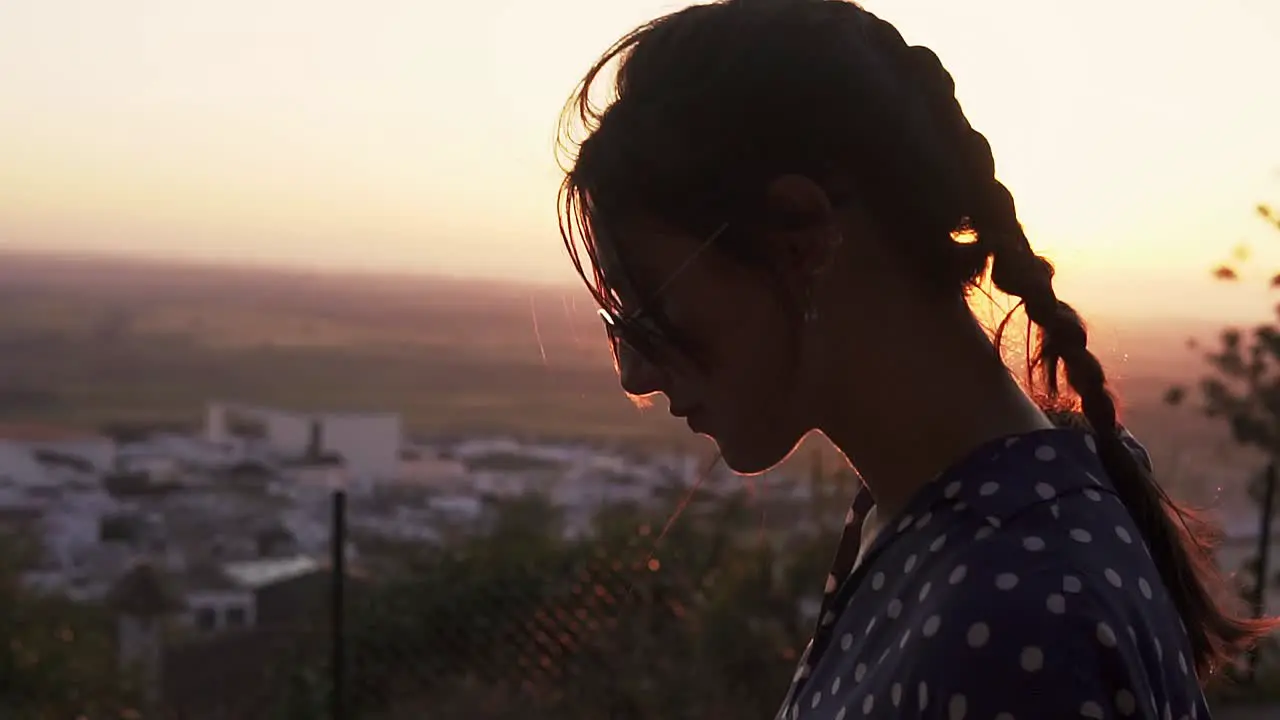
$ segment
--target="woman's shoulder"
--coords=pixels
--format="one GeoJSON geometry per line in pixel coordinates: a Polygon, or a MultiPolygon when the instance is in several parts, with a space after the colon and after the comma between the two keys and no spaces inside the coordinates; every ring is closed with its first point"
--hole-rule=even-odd
{"type": "Polygon", "coordinates": [[[905,675],[942,705],[942,713],[925,717],[1000,717],[1000,713],[1039,718],[1132,716],[1136,708],[1171,706],[1174,718],[1205,711],[1191,663],[1186,639],[1174,613],[1162,604],[1158,580],[1092,563],[1083,568],[1073,555],[1042,546],[1038,537],[1007,528],[952,557],[949,563],[930,574],[931,593],[913,615],[919,642],[905,675]]]}

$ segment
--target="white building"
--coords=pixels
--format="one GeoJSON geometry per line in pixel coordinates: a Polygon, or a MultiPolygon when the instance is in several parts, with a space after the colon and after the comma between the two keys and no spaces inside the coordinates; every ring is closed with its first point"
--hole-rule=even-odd
{"type": "Polygon", "coordinates": [[[394,478],[398,474],[404,432],[401,415],[394,413],[303,413],[257,406],[215,402],[208,405],[204,438],[212,443],[240,449],[243,455],[268,454],[280,459],[292,459],[315,455],[340,457],[346,470],[352,477],[377,480],[394,478]]]}
{"type": "Polygon", "coordinates": [[[110,471],[115,466],[117,446],[114,440],[98,434],[79,430],[28,424],[0,424],[0,444],[22,447],[38,459],[55,462],[59,459],[69,460],[86,466],[86,470],[101,472],[110,471]]]}

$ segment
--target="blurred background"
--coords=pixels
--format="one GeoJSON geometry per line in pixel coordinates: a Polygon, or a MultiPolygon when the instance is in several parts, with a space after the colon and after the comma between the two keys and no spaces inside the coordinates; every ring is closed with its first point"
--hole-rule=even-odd
{"type": "MultiPolygon", "coordinates": [[[[648,0],[454,3],[303,0],[0,0],[0,641],[0,718],[570,719],[771,718],[803,646],[856,478],[820,443],[808,443],[780,468],[754,479],[702,471],[711,449],[658,407],[641,411],[620,394],[594,309],[563,255],[555,223],[554,126],[562,104],[596,56],[632,26],[682,5],[648,0]]],[[[868,0],[865,5],[944,58],[972,123],[989,137],[1034,245],[1058,265],[1060,294],[1081,309],[1124,400],[1124,421],[1149,448],[1167,491],[1213,512],[1225,530],[1218,560],[1253,608],[1280,614],[1280,551],[1270,531],[1280,433],[1280,218],[1267,204],[1280,201],[1280,6],[1270,0],[1027,3],[1010,0],[868,0]]],[[[1280,660],[1266,648],[1212,696],[1222,718],[1280,717],[1280,660]]]]}

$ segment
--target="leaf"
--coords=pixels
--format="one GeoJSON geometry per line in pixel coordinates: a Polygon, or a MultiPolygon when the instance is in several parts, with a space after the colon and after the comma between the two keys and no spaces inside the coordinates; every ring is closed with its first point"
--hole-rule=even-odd
{"type": "Polygon", "coordinates": [[[1218,280],[1225,281],[1236,281],[1239,277],[1236,271],[1230,267],[1225,265],[1221,265],[1213,269],[1213,277],[1218,280]]]}

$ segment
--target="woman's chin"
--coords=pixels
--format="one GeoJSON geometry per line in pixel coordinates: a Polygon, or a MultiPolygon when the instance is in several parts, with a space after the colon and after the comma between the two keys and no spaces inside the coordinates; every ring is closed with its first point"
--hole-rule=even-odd
{"type": "Polygon", "coordinates": [[[757,443],[725,441],[718,437],[707,435],[716,443],[723,463],[734,472],[741,475],[753,475],[765,472],[775,466],[787,456],[787,452],[770,452],[767,446],[757,443]]]}

